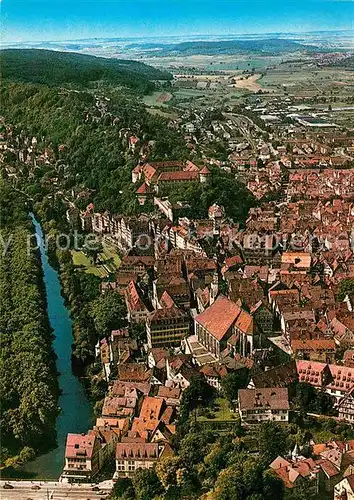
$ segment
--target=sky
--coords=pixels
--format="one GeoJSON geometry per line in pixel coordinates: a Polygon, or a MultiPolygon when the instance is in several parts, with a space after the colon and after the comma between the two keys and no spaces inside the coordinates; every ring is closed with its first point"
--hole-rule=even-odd
{"type": "Polygon", "coordinates": [[[0,0],[1,14],[1,39],[6,42],[25,41],[49,41],[101,37],[136,37],[205,34],[232,34],[282,32],[297,32],[354,29],[354,1],[346,0],[133,0],[0,0]]]}

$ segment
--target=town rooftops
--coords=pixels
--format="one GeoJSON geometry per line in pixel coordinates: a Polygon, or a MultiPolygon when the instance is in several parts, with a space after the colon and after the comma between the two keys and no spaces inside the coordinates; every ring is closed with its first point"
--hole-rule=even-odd
{"type": "Polygon", "coordinates": [[[180,388],[176,388],[163,386],[159,386],[157,396],[166,399],[180,399],[181,395],[181,390],[180,388]]]}
{"type": "Polygon", "coordinates": [[[322,378],[327,366],[329,366],[325,363],[308,361],[306,360],[297,360],[296,362],[299,380],[301,382],[306,382],[312,385],[320,387],[322,384],[322,378]]]}
{"type": "Polygon", "coordinates": [[[116,459],[119,460],[125,460],[123,459],[131,460],[133,459],[141,461],[145,460],[152,461],[156,461],[159,457],[159,447],[157,443],[147,443],[137,442],[123,443],[121,442],[116,444],[116,459]]]}
{"type": "Polygon", "coordinates": [[[281,260],[281,264],[284,265],[290,265],[295,268],[305,269],[309,269],[311,264],[311,254],[306,252],[284,252],[282,255],[281,260]]]}
{"type": "Polygon", "coordinates": [[[144,397],[143,402],[141,408],[139,417],[144,420],[157,420],[161,417],[162,409],[164,404],[164,400],[159,398],[151,397],[144,397]]]}
{"type": "Polygon", "coordinates": [[[157,309],[148,314],[148,318],[150,322],[153,321],[161,321],[175,319],[182,318],[186,317],[186,313],[180,309],[174,306],[170,306],[172,307],[166,307],[162,309],[157,309]]]}
{"type": "Polygon", "coordinates": [[[123,397],[128,394],[137,391],[141,392],[145,396],[149,395],[151,389],[151,385],[150,383],[115,380],[111,388],[111,395],[123,397]]]}
{"type": "Polygon", "coordinates": [[[259,388],[257,389],[240,389],[238,392],[239,406],[240,410],[252,410],[261,408],[278,409],[289,409],[288,390],[285,388],[259,388]]]}
{"type": "Polygon", "coordinates": [[[258,373],[252,376],[252,380],[253,384],[256,388],[277,387],[286,387],[293,382],[295,382],[298,378],[296,366],[296,362],[294,360],[282,365],[279,365],[264,372],[258,373]]]}
{"type": "Polygon", "coordinates": [[[119,380],[123,381],[142,382],[149,383],[152,376],[152,370],[147,368],[144,364],[134,363],[126,363],[118,365],[118,376],[119,380]]]}
{"type": "Polygon", "coordinates": [[[240,314],[241,310],[240,307],[228,299],[224,296],[219,296],[213,304],[195,318],[195,321],[205,328],[206,330],[218,340],[221,341],[225,335],[234,323],[240,314]]]}
{"type": "Polygon", "coordinates": [[[295,353],[300,350],[323,351],[333,351],[334,353],[336,347],[333,339],[295,339],[291,341],[291,347],[294,352],[295,353]]]}

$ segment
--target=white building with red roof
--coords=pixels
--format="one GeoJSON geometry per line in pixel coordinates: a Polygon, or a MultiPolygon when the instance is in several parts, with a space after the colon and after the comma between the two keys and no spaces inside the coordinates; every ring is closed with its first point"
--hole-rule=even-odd
{"type": "Polygon", "coordinates": [[[101,465],[99,461],[101,445],[96,436],[95,432],[91,430],[86,434],[74,434],[68,433],[67,438],[65,452],[65,463],[61,478],[63,481],[70,482],[80,482],[91,481],[98,473],[101,465]]]}

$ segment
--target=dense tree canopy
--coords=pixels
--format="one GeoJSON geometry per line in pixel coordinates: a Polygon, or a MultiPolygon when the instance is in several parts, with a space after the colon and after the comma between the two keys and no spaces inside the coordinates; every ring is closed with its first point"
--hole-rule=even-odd
{"type": "Polygon", "coordinates": [[[5,49],[0,52],[2,77],[17,81],[61,86],[66,84],[73,84],[81,86],[88,86],[91,82],[104,81],[110,83],[124,85],[145,92],[154,89],[153,80],[167,80],[171,78],[170,74],[142,63],[130,60],[122,60],[97,57],[89,55],[39,49],[5,49]]]}
{"type": "Polygon", "coordinates": [[[0,326],[2,351],[0,361],[0,382],[1,432],[3,455],[2,464],[6,466],[18,464],[33,458],[34,453],[33,449],[40,449],[43,443],[50,444],[55,436],[55,421],[57,414],[57,404],[58,390],[52,340],[46,309],[46,301],[44,292],[40,259],[39,254],[34,251],[28,251],[27,242],[32,232],[32,228],[23,199],[4,182],[0,180],[1,218],[1,241],[5,244],[0,253],[0,301],[1,305],[0,326]]]}

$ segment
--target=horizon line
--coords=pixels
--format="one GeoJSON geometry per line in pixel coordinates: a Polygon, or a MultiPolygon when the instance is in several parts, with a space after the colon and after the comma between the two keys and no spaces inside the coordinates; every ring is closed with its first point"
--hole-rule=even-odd
{"type": "Polygon", "coordinates": [[[322,30],[292,31],[261,32],[245,33],[222,33],[218,34],[198,33],[193,34],[155,35],[143,36],[145,35],[137,35],[135,36],[131,35],[117,37],[111,36],[102,36],[82,38],[72,39],[37,40],[11,41],[1,41],[0,45],[15,43],[19,44],[34,43],[49,43],[76,42],[94,40],[102,40],[111,39],[125,41],[123,40],[136,39],[144,39],[167,38],[169,39],[174,38],[179,38],[183,37],[187,38],[199,36],[207,37],[224,36],[226,37],[239,36],[268,35],[298,34],[327,33],[354,32],[354,28],[347,28],[343,29],[322,30]]]}

